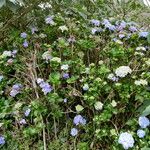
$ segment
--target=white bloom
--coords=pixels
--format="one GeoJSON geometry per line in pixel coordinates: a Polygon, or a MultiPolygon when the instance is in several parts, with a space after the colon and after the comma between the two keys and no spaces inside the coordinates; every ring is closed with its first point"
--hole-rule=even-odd
{"type": "Polygon", "coordinates": [[[41,3],[38,5],[41,9],[52,8],[51,4],[47,2],[45,3],[41,3]]]}
{"type": "Polygon", "coordinates": [[[113,107],[116,107],[117,105],[116,101],[114,99],[111,104],[113,107]]]}
{"type": "Polygon", "coordinates": [[[144,53],[140,52],[135,52],[134,55],[137,55],[144,56],[144,53]]]}
{"type": "Polygon", "coordinates": [[[128,74],[131,74],[132,71],[129,66],[119,66],[121,67],[117,68],[115,72],[116,76],[120,77],[124,77],[128,74]]]}
{"type": "Polygon", "coordinates": [[[140,79],[141,80],[136,80],[134,83],[137,85],[144,85],[142,86],[147,85],[148,85],[148,82],[146,80],[140,79]]]}
{"type": "Polygon", "coordinates": [[[88,84],[84,84],[83,89],[85,91],[87,91],[89,88],[88,84]]]}
{"type": "Polygon", "coordinates": [[[68,70],[69,66],[67,63],[66,65],[62,65],[61,68],[61,70],[68,70]]]}
{"type": "Polygon", "coordinates": [[[137,47],[136,50],[139,51],[139,50],[146,51],[146,48],[141,46],[139,47],[137,47]]]}
{"type": "Polygon", "coordinates": [[[95,103],[94,106],[96,110],[102,110],[103,106],[103,105],[104,104],[99,101],[95,103]]]}
{"type": "Polygon", "coordinates": [[[37,78],[37,83],[39,84],[45,81],[41,78],[37,78]]]}
{"type": "Polygon", "coordinates": [[[0,75],[0,83],[4,77],[3,75],[0,75]]]}
{"type": "Polygon", "coordinates": [[[51,59],[52,58],[51,53],[50,51],[47,51],[43,53],[42,58],[46,60],[47,61],[51,59]]]}
{"type": "Polygon", "coordinates": [[[62,31],[62,32],[67,31],[68,31],[68,28],[64,25],[65,26],[60,26],[58,29],[62,31]]]}
{"type": "Polygon", "coordinates": [[[121,133],[119,137],[118,142],[120,144],[122,144],[123,148],[126,150],[133,147],[134,146],[134,142],[135,142],[131,134],[130,134],[126,132],[122,133],[121,133]]]}
{"type": "Polygon", "coordinates": [[[2,55],[2,57],[11,57],[12,53],[11,51],[4,51],[2,55]]]}
{"type": "Polygon", "coordinates": [[[85,68],[85,73],[88,74],[90,73],[90,68],[86,67],[88,68],[85,68]]]}
{"type": "Polygon", "coordinates": [[[122,45],[124,43],[120,40],[116,40],[115,42],[118,44],[122,45]]]}
{"type": "Polygon", "coordinates": [[[61,63],[61,59],[57,57],[54,57],[50,60],[56,62],[61,63]]]}

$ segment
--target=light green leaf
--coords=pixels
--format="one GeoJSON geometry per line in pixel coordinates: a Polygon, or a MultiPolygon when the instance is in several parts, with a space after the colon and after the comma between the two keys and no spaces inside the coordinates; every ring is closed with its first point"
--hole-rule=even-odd
{"type": "Polygon", "coordinates": [[[83,110],[84,109],[83,106],[79,105],[76,106],[76,111],[79,112],[83,110]]]}
{"type": "Polygon", "coordinates": [[[140,149],[142,150],[150,150],[150,148],[145,148],[147,147],[140,149]]]}
{"type": "Polygon", "coordinates": [[[142,112],[142,116],[146,116],[150,114],[150,105],[148,106],[147,106],[145,110],[142,112]]]}
{"type": "Polygon", "coordinates": [[[6,4],[6,0],[0,0],[0,8],[4,6],[6,4]]]}

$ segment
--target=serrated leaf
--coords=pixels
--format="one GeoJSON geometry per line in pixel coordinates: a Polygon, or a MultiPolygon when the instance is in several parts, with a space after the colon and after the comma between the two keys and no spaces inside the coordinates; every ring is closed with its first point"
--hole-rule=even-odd
{"type": "Polygon", "coordinates": [[[0,3],[0,8],[4,6],[6,4],[6,0],[1,0],[0,3]]]}

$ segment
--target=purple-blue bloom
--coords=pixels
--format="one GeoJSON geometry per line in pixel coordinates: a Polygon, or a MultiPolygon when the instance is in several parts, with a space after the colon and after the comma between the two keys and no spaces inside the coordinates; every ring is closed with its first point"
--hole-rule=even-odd
{"type": "Polygon", "coordinates": [[[124,21],[123,20],[117,28],[117,30],[121,31],[122,30],[126,27],[127,23],[124,21]]]}
{"type": "Polygon", "coordinates": [[[68,101],[66,97],[63,101],[65,102],[63,103],[68,103],[66,102],[68,101]]]}
{"type": "Polygon", "coordinates": [[[22,32],[20,36],[23,38],[26,38],[27,37],[27,33],[23,32],[23,34],[22,32]]]}
{"type": "Polygon", "coordinates": [[[38,85],[42,88],[42,90],[44,93],[45,96],[46,94],[51,92],[52,90],[51,84],[50,86],[49,83],[42,81],[44,82],[42,82],[38,85]]]}
{"type": "Polygon", "coordinates": [[[22,87],[22,85],[20,84],[16,84],[12,86],[12,90],[10,92],[10,96],[14,97],[18,94],[19,94],[22,87]]]}
{"type": "Polygon", "coordinates": [[[26,39],[23,44],[24,48],[27,48],[28,47],[28,43],[26,39]]]}
{"type": "Polygon", "coordinates": [[[136,32],[137,30],[138,29],[134,26],[130,26],[129,29],[131,32],[136,32]]]}
{"type": "Polygon", "coordinates": [[[0,145],[4,145],[5,143],[5,138],[2,136],[0,136],[0,145]]]}
{"type": "Polygon", "coordinates": [[[74,36],[70,36],[70,38],[68,38],[68,42],[71,43],[77,42],[76,41],[74,36]]]}
{"type": "Polygon", "coordinates": [[[54,25],[55,24],[53,20],[53,17],[51,16],[47,17],[45,20],[46,24],[54,25]]]}
{"type": "Polygon", "coordinates": [[[26,117],[29,116],[29,115],[31,111],[31,109],[29,108],[27,109],[26,109],[24,113],[26,117]]]}
{"type": "Polygon", "coordinates": [[[39,30],[35,27],[32,27],[31,30],[32,34],[33,34],[37,31],[39,30]]]}
{"type": "Polygon", "coordinates": [[[25,119],[21,119],[19,122],[20,124],[25,125],[26,124],[26,120],[25,119]]]}
{"type": "Polygon", "coordinates": [[[139,137],[140,138],[144,138],[145,134],[145,131],[140,129],[137,131],[138,138],[139,137]]]}
{"type": "Polygon", "coordinates": [[[97,32],[97,28],[92,28],[91,32],[93,33],[91,34],[95,34],[97,32]]]}
{"type": "Polygon", "coordinates": [[[76,128],[72,128],[70,133],[72,136],[76,136],[78,134],[78,130],[76,128]]]}
{"type": "Polygon", "coordinates": [[[150,122],[148,118],[144,116],[145,117],[139,117],[138,121],[141,128],[145,128],[150,125],[150,122]]]}
{"type": "Polygon", "coordinates": [[[121,39],[125,37],[125,35],[123,34],[119,34],[119,38],[121,39]]]}
{"type": "Polygon", "coordinates": [[[99,26],[100,25],[100,21],[95,19],[92,19],[90,22],[95,26],[99,26]]]}
{"type": "Polygon", "coordinates": [[[80,115],[76,115],[74,118],[73,123],[76,125],[80,125],[78,124],[85,125],[86,124],[86,120],[80,115]]]}
{"type": "Polygon", "coordinates": [[[146,38],[148,36],[149,32],[140,32],[139,35],[139,37],[142,37],[146,38]]]}
{"type": "Polygon", "coordinates": [[[63,77],[64,79],[68,79],[69,78],[69,74],[67,73],[63,73],[63,77]]]}

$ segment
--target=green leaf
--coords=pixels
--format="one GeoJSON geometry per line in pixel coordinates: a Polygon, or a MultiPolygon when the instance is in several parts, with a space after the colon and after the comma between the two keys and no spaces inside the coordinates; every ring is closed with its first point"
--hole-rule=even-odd
{"type": "Polygon", "coordinates": [[[54,73],[51,73],[49,77],[50,82],[54,83],[52,84],[57,84],[57,86],[60,82],[60,73],[58,72],[54,73]]]}
{"type": "Polygon", "coordinates": [[[142,112],[142,116],[146,116],[150,114],[150,104],[147,108],[146,106],[146,109],[142,112]]]}
{"type": "Polygon", "coordinates": [[[76,111],[79,112],[83,110],[84,109],[83,106],[79,105],[76,106],[76,111]]]}
{"type": "Polygon", "coordinates": [[[4,6],[6,4],[6,0],[1,0],[0,3],[0,8],[4,6]]]}
{"type": "Polygon", "coordinates": [[[147,40],[150,45],[150,31],[147,37],[147,40]]]}
{"type": "Polygon", "coordinates": [[[150,150],[150,148],[145,148],[147,147],[140,149],[142,150],[150,150]]]}

